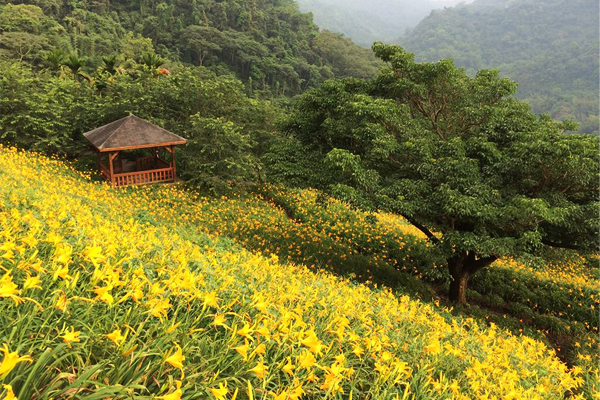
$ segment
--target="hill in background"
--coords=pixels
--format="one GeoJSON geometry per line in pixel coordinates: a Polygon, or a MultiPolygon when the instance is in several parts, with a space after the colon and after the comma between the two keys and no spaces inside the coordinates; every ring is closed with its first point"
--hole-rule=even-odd
{"type": "MultiPolygon", "coordinates": [[[[599,85],[599,44],[598,27],[599,3],[595,0],[480,0],[473,3],[434,11],[415,28],[397,42],[416,55],[417,59],[425,61],[436,61],[443,58],[453,58],[458,65],[473,73],[482,68],[498,68],[502,74],[520,83],[518,96],[531,104],[533,111],[537,113],[548,113],[555,119],[570,118],[580,123],[580,131],[586,133],[598,133],[599,85]]],[[[397,32],[403,33],[400,26],[397,32]]]]}
{"type": "Polygon", "coordinates": [[[268,96],[294,95],[334,77],[371,77],[376,74],[378,64],[370,50],[359,47],[346,38],[330,32],[320,32],[309,14],[302,14],[293,0],[216,1],[210,0],[143,2],[128,0],[117,2],[92,2],[57,0],[23,0],[17,6],[6,0],[0,0],[0,60],[24,61],[38,67],[43,66],[44,52],[55,49],[76,54],[85,61],[81,67],[90,73],[102,64],[102,57],[115,55],[122,61],[128,59],[140,60],[144,55],[155,52],[166,60],[191,65],[208,67],[219,74],[232,73],[248,84],[250,89],[265,92],[268,96]]]}
{"type": "Polygon", "coordinates": [[[374,41],[390,42],[398,37],[398,33],[415,26],[433,10],[457,4],[459,0],[373,0],[369,1],[361,0],[297,0],[301,10],[305,12],[312,12],[316,23],[321,27],[339,33],[343,33],[361,46],[370,47],[374,41]]]}

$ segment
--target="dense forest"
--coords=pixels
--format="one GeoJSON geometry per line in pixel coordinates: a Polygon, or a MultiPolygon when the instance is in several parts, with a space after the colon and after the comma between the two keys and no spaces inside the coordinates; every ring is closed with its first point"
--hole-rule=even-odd
{"type": "Polygon", "coordinates": [[[160,56],[170,61],[209,67],[219,74],[233,72],[253,90],[265,92],[269,95],[295,95],[330,78],[347,76],[368,77],[376,74],[376,61],[369,50],[360,48],[341,36],[325,32],[319,33],[309,14],[301,14],[295,2],[288,0],[221,1],[211,0],[178,1],[174,0],[133,2],[34,0],[12,2],[1,0],[0,6],[0,57],[27,61],[38,67],[42,61],[44,51],[59,49],[86,59],[81,69],[89,73],[101,65],[102,57],[115,56],[122,60],[139,59],[142,55],[155,52],[160,56]]]}
{"type": "Polygon", "coordinates": [[[571,118],[579,123],[581,132],[598,133],[599,88],[599,45],[598,26],[599,4],[596,0],[480,0],[473,3],[435,11],[408,34],[398,40],[407,50],[415,52],[418,59],[432,61],[452,57],[458,65],[464,67],[472,74],[480,68],[498,68],[504,75],[520,83],[518,96],[531,104],[533,111],[537,113],[548,113],[555,119],[571,118]]]}
{"type": "Polygon", "coordinates": [[[297,0],[302,11],[314,13],[315,22],[321,27],[336,32],[342,33],[350,38],[355,42],[368,48],[376,41],[390,42],[398,37],[398,32],[402,32],[406,29],[414,27],[434,9],[459,3],[459,1],[411,0],[373,0],[369,1],[357,0],[297,0]]]}

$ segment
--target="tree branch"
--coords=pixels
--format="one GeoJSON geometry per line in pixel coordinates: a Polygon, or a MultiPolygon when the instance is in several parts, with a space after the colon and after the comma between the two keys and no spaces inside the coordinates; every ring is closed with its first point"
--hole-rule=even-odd
{"type": "Polygon", "coordinates": [[[440,240],[429,230],[423,225],[416,221],[410,217],[404,214],[399,214],[403,217],[414,226],[425,234],[430,241],[435,244],[439,244],[440,240]]]}
{"type": "Polygon", "coordinates": [[[544,239],[542,242],[544,244],[551,247],[567,249],[576,250],[581,250],[581,247],[572,244],[566,243],[559,243],[544,239]]]}
{"type": "Polygon", "coordinates": [[[475,260],[475,256],[473,252],[468,252],[473,255],[469,260],[466,266],[467,266],[469,273],[472,274],[485,267],[489,265],[498,259],[498,256],[493,256],[483,257],[475,260]]]}

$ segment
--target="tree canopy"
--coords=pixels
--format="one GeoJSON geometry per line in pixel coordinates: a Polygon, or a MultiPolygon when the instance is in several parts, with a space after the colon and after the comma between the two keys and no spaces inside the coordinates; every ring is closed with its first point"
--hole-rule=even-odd
{"type": "Polygon", "coordinates": [[[581,135],[564,135],[565,131],[574,129],[574,123],[553,121],[547,116],[538,117],[531,112],[528,105],[515,99],[516,83],[499,76],[498,70],[481,70],[472,78],[448,60],[432,63],[416,63],[413,55],[399,47],[376,43],[372,49],[387,65],[377,79],[369,81],[351,79],[327,82],[321,87],[302,96],[284,130],[297,140],[319,167],[319,177],[312,182],[334,195],[366,208],[385,209],[402,215],[428,236],[434,254],[445,259],[452,277],[450,299],[465,303],[467,283],[470,276],[500,257],[534,257],[546,246],[573,248],[595,248],[598,235],[599,145],[596,137],[581,135]]]}

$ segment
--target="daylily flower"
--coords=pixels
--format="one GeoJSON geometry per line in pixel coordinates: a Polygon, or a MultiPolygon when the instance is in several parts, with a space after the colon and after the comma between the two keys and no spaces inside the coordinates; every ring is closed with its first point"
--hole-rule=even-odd
{"type": "Polygon", "coordinates": [[[175,391],[165,395],[159,397],[160,399],[165,400],[180,400],[183,394],[183,392],[181,388],[182,383],[179,379],[176,382],[176,389],[175,391]]]}
{"type": "Polygon", "coordinates": [[[251,330],[248,323],[244,323],[244,326],[236,332],[239,335],[249,339],[253,338],[251,337],[252,329],[251,330]]]}
{"type": "Polygon", "coordinates": [[[0,280],[0,297],[11,298],[15,302],[15,306],[25,301],[22,297],[18,296],[21,292],[16,284],[12,280],[10,270],[0,280]]]}
{"type": "Polygon", "coordinates": [[[174,367],[182,370],[183,368],[183,364],[182,362],[186,359],[183,355],[181,347],[177,344],[175,344],[176,348],[176,349],[175,353],[166,358],[165,361],[167,363],[174,367]]]}
{"type": "Polygon", "coordinates": [[[4,396],[3,400],[18,400],[14,393],[11,385],[7,384],[3,384],[2,386],[6,391],[5,398],[4,396]]]}
{"type": "Polygon", "coordinates": [[[247,340],[246,339],[244,345],[239,346],[234,348],[234,350],[240,354],[245,361],[247,361],[247,353],[249,349],[249,345],[247,340]]]}
{"type": "Polygon", "coordinates": [[[209,389],[213,395],[218,400],[224,400],[225,396],[228,392],[228,388],[221,382],[218,389],[214,388],[209,389]]]}
{"type": "Polygon", "coordinates": [[[268,369],[261,361],[253,368],[249,371],[254,373],[261,378],[264,378],[265,374],[268,373],[268,369]]]}
{"type": "Polygon", "coordinates": [[[81,333],[80,331],[74,331],[74,327],[70,327],[70,331],[66,331],[63,335],[59,336],[59,337],[63,338],[64,342],[68,344],[70,348],[70,343],[73,342],[78,342],[80,341],[79,336],[81,333]]]}
{"type": "Polygon", "coordinates": [[[310,330],[307,335],[302,341],[301,339],[301,344],[309,348],[311,352],[318,354],[321,353],[321,348],[322,350],[323,346],[321,342],[316,335],[317,334],[313,331],[315,330],[310,330]]]}
{"type": "Polygon", "coordinates": [[[224,323],[226,319],[225,315],[220,314],[216,314],[218,315],[215,315],[214,320],[212,324],[215,326],[226,326],[226,324],[224,323]]]}
{"type": "Polygon", "coordinates": [[[109,334],[104,335],[118,346],[120,346],[123,342],[125,340],[126,336],[122,335],[121,330],[122,329],[115,329],[114,331],[109,334]]]}
{"type": "Polygon", "coordinates": [[[287,357],[287,361],[286,365],[282,368],[283,371],[291,376],[293,375],[294,366],[293,365],[290,357],[287,357]]]}
{"type": "Polygon", "coordinates": [[[10,352],[6,343],[5,342],[0,350],[4,353],[4,357],[0,366],[0,378],[6,377],[15,367],[17,363],[27,361],[32,363],[33,359],[29,356],[19,356],[17,352],[10,352]]]}
{"type": "Polygon", "coordinates": [[[23,289],[27,290],[28,289],[42,289],[41,284],[40,286],[41,281],[38,276],[32,276],[29,274],[27,274],[27,277],[23,285],[23,289]]]}

